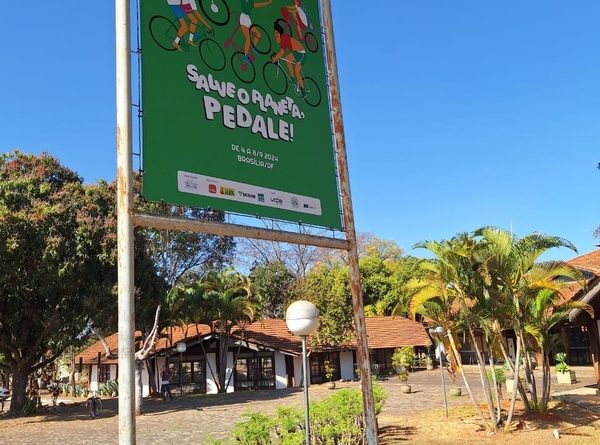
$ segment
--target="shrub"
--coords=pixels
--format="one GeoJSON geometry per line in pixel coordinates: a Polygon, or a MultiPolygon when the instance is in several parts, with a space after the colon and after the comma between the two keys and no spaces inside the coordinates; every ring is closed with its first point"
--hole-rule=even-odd
{"type": "Polygon", "coordinates": [[[241,415],[247,420],[237,423],[234,427],[233,433],[236,440],[243,445],[268,445],[272,443],[271,438],[271,430],[273,426],[273,420],[265,414],[248,412],[241,415]]]}
{"type": "MultiPolygon", "coordinates": [[[[362,394],[358,391],[350,389],[341,389],[328,398],[310,404],[311,441],[318,444],[353,445],[365,443],[362,394]]],[[[260,413],[244,413],[245,420],[235,425],[234,430],[234,436],[238,443],[245,445],[270,445],[274,443],[272,439],[277,438],[275,443],[282,445],[304,445],[304,413],[302,408],[278,408],[275,416],[270,417],[260,413]]],[[[376,415],[380,413],[385,399],[385,395],[381,386],[374,383],[373,387],[376,415]]]]}

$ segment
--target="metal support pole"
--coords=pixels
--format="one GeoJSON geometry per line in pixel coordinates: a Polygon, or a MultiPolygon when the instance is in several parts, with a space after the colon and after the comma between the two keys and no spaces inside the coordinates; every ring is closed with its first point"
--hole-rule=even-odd
{"type": "Polygon", "coordinates": [[[441,350],[440,351],[440,364],[441,374],[442,390],[444,401],[446,418],[448,418],[448,407],[447,396],[445,386],[445,381],[443,363],[443,354],[441,350]]]}
{"type": "Polygon", "coordinates": [[[184,396],[183,395],[182,378],[183,367],[182,364],[182,352],[180,352],[179,374],[180,392],[180,397],[184,396]]]}
{"type": "Polygon", "coordinates": [[[131,75],[130,42],[130,0],[115,0],[116,50],[117,171],[117,210],[118,254],[118,321],[119,339],[118,348],[119,370],[119,445],[134,445],[136,441],[135,420],[134,339],[134,294],[133,191],[131,120],[131,75]]]}
{"type": "Polygon", "coordinates": [[[377,445],[378,439],[375,406],[371,381],[369,352],[361,291],[357,244],[350,187],[349,174],[347,162],[346,147],[338,75],[330,0],[322,0],[323,21],[325,33],[328,72],[330,84],[331,104],[331,111],[333,120],[340,186],[344,216],[346,237],[351,246],[348,252],[349,274],[355,325],[357,338],[357,355],[360,372],[365,418],[365,432],[368,445],[377,445]]]}
{"type": "Polygon", "coordinates": [[[310,432],[309,409],[308,384],[308,377],[307,354],[307,346],[306,344],[307,340],[307,336],[302,336],[302,358],[303,362],[302,364],[303,376],[304,398],[305,420],[305,441],[306,445],[310,445],[310,432]]]}

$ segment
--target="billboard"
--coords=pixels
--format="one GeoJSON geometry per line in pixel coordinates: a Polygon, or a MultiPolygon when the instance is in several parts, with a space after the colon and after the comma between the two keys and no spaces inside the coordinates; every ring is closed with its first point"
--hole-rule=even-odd
{"type": "Polygon", "coordinates": [[[146,199],[194,207],[208,208],[341,229],[340,209],[318,0],[141,0],[141,4],[143,137],[143,194],[146,199]]]}

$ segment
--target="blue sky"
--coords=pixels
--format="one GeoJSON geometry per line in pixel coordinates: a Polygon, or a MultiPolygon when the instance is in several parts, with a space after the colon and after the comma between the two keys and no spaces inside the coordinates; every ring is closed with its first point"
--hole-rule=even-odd
{"type": "MultiPolygon", "coordinates": [[[[600,27],[600,3],[596,1],[484,1],[332,0],[353,196],[357,228],[397,242],[408,251],[414,243],[426,239],[439,239],[484,225],[512,227],[519,236],[536,230],[569,238],[583,254],[595,248],[594,230],[600,223],[598,207],[600,119],[600,27]]],[[[115,177],[114,2],[107,0],[91,2],[33,0],[28,3],[26,19],[5,20],[0,32],[3,43],[0,76],[0,151],[49,152],[91,182],[115,177]]],[[[20,2],[7,2],[3,7],[4,17],[24,18],[20,2]]],[[[567,251],[555,251],[553,258],[568,258],[573,255],[567,251]]]]}

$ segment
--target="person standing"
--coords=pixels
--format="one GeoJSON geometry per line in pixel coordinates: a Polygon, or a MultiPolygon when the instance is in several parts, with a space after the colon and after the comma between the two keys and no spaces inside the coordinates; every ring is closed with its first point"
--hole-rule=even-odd
{"type": "Polygon", "coordinates": [[[170,382],[172,375],[172,373],[166,364],[162,366],[161,375],[161,392],[163,396],[163,400],[166,401],[167,394],[169,395],[170,401],[173,401],[173,398],[170,387],[170,382]]]}

